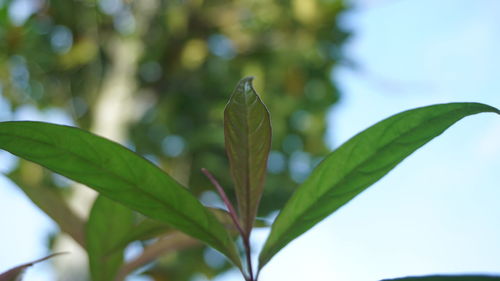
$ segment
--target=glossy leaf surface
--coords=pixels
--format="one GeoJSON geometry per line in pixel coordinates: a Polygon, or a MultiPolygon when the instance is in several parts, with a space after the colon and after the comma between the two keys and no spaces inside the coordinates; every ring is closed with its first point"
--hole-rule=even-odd
{"type": "Polygon", "coordinates": [[[410,277],[397,278],[395,279],[385,279],[381,281],[500,281],[500,276],[475,275],[455,275],[457,276],[449,275],[435,275],[433,276],[410,277]]]}
{"type": "Polygon", "coordinates": [[[39,164],[53,171],[92,188],[109,198],[154,219],[160,220],[213,247],[223,253],[236,265],[240,268],[240,261],[234,243],[223,225],[184,187],[152,163],[124,147],[116,143],[77,128],[40,122],[20,121],[0,122],[0,148],[8,151],[18,156],[39,164]]]}
{"type": "Polygon", "coordinates": [[[132,227],[133,219],[133,214],[132,210],[103,196],[99,196],[96,200],[92,208],[86,228],[86,240],[87,250],[91,275],[93,281],[105,281],[114,280],[119,269],[123,262],[123,248],[119,251],[109,252],[115,247],[116,243],[122,239],[129,232],[132,227]]]}
{"type": "Polygon", "coordinates": [[[309,177],[297,190],[287,203],[273,224],[270,235],[259,258],[259,268],[263,267],[276,253],[294,239],[345,204],[385,175],[406,157],[433,138],[439,135],[454,123],[466,116],[483,112],[494,112],[499,113],[498,109],[483,104],[473,103],[452,103],[423,107],[403,112],[382,121],[369,128],[352,138],[327,156],[313,171],[309,177]]]}
{"type": "Polygon", "coordinates": [[[248,235],[252,228],[256,216],[259,203],[262,195],[267,165],[267,161],[271,144],[271,131],[270,116],[267,109],[252,86],[252,81],[253,77],[248,77],[241,80],[236,87],[224,111],[224,127],[226,151],[229,159],[231,174],[234,181],[240,216],[243,223],[242,227],[244,232],[248,235]]]}

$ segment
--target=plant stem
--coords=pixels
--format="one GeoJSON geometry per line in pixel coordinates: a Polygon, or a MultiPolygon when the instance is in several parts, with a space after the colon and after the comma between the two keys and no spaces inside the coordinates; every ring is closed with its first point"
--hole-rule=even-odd
{"type": "Polygon", "coordinates": [[[235,210],[233,206],[227,196],[222,187],[211,173],[207,169],[203,168],[201,170],[205,175],[211,182],[215,187],[222,199],[224,203],[228,209],[231,218],[235,226],[242,237],[245,250],[247,264],[249,276],[245,276],[245,281],[255,281],[253,274],[253,270],[252,266],[251,257],[250,234],[247,235],[243,230],[240,224],[239,219],[235,210]]]}
{"type": "Polygon", "coordinates": [[[250,236],[250,234],[246,235],[242,235],[243,241],[243,242],[245,249],[247,264],[249,275],[250,281],[255,281],[253,274],[253,270],[252,266],[251,255],[250,236]]]}
{"type": "Polygon", "coordinates": [[[244,233],[239,222],[239,219],[235,210],[233,206],[224,191],[222,187],[215,178],[207,169],[203,168],[201,170],[211,182],[215,187],[217,191],[221,197],[229,212],[232,220],[239,233],[244,237],[244,233]]]}
{"type": "Polygon", "coordinates": [[[122,265],[117,274],[114,281],[124,281],[129,274],[138,268],[154,260],[167,253],[196,246],[200,244],[199,241],[189,236],[177,231],[175,231],[169,235],[161,238],[152,244],[144,248],[143,252],[139,256],[132,260],[122,265]]]}

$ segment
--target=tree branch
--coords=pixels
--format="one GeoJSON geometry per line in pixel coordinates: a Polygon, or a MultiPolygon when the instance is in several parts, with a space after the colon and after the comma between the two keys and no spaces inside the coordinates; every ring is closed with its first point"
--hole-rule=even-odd
{"type": "Polygon", "coordinates": [[[191,237],[180,232],[175,232],[165,237],[161,238],[157,241],[144,249],[140,256],[125,264],[121,267],[114,281],[122,281],[132,272],[136,269],[160,257],[161,256],[171,252],[195,246],[200,244],[199,241],[191,237]]]}

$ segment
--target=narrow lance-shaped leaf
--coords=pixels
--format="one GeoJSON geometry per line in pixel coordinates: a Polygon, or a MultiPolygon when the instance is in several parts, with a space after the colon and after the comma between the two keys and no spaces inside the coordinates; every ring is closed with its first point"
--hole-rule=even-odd
{"type": "Polygon", "coordinates": [[[123,262],[123,248],[118,251],[110,252],[120,240],[129,233],[133,223],[133,214],[132,210],[103,196],[98,196],[92,208],[86,228],[86,244],[92,281],[107,281],[114,280],[119,269],[123,262]]]}
{"type": "Polygon", "coordinates": [[[44,261],[58,255],[65,254],[63,253],[56,253],[51,255],[50,255],[40,259],[27,263],[17,266],[7,271],[0,274],[0,281],[20,281],[23,273],[28,267],[32,266],[37,263],[44,261]]]}
{"type": "Polygon", "coordinates": [[[252,86],[253,77],[248,77],[241,80],[236,87],[224,111],[224,126],[226,151],[229,159],[231,174],[233,178],[235,186],[239,212],[242,222],[242,227],[247,237],[251,231],[263,190],[268,157],[271,143],[271,131],[270,116],[267,109],[252,86]]]}
{"type": "Polygon", "coordinates": [[[107,197],[143,214],[152,218],[162,221],[211,246],[223,253],[236,265],[241,268],[240,260],[234,243],[223,225],[185,188],[171,177],[149,161],[120,145],[108,140],[77,128],[40,122],[20,121],[0,122],[0,148],[26,159],[35,162],[71,179],[91,187],[107,197]]]}
{"type": "Polygon", "coordinates": [[[385,279],[381,281],[500,281],[500,276],[477,275],[434,275],[432,276],[411,277],[407,277],[392,279],[385,279]]]}
{"type": "Polygon", "coordinates": [[[406,157],[429,141],[443,132],[454,123],[466,116],[484,112],[491,112],[500,113],[497,109],[487,105],[476,103],[451,103],[424,107],[402,112],[378,123],[352,138],[336,150],[329,154],[313,171],[307,180],[300,186],[287,203],[272,226],[271,232],[259,257],[259,268],[263,267],[276,253],[294,239],[345,204],[385,175],[406,157]]]}

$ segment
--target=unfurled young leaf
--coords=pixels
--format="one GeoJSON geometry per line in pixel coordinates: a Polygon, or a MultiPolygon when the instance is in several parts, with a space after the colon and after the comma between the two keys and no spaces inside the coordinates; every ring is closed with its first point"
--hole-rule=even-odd
{"type": "Polygon", "coordinates": [[[20,281],[22,280],[22,276],[25,270],[29,267],[35,264],[46,260],[58,255],[65,254],[63,253],[55,253],[53,254],[45,257],[34,261],[17,266],[7,271],[0,274],[0,281],[20,281]]]}
{"type": "Polygon", "coordinates": [[[105,281],[114,280],[119,269],[123,262],[123,249],[111,252],[112,249],[116,247],[117,242],[121,241],[131,230],[133,222],[133,214],[132,210],[103,196],[99,196],[96,200],[91,210],[86,229],[86,244],[92,281],[105,281]]]}
{"type": "Polygon", "coordinates": [[[103,195],[145,215],[164,222],[181,231],[213,247],[223,253],[237,266],[241,269],[241,262],[234,243],[228,232],[209,210],[202,205],[189,191],[171,177],[149,161],[120,145],[108,140],[77,128],[40,122],[20,121],[0,122],[0,148],[8,151],[16,155],[39,164],[55,172],[95,189],[103,195]]]}
{"type": "Polygon", "coordinates": [[[500,281],[500,276],[474,275],[434,275],[432,276],[411,277],[407,277],[392,279],[385,279],[381,281],[500,281]]]}
{"type": "Polygon", "coordinates": [[[352,138],[336,150],[329,154],[292,196],[278,216],[272,226],[271,232],[259,257],[259,268],[263,267],[276,253],[290,242],[345,204],[385,175],[410,154],[440,134],[457,121],[467,116],[483,112],[494,112],[500,114],[499,110],[487,105],[476,103],[452,103],[429,106],[415,109],[400,113],[378,123],[352,138]]]}
{"type": "Polygon", "coordinates": [[[242,222],[242,227],[244,232],[248,236],[253,226],[263,189],[267,165],[267,161],[271,144],[271,131],[270,116],[267,109],[252,86],[253,77],[248,77],[241,80],[236,87],[224,111],[224,126],[226,151],[229,159],[231,174],[234,181],[239,212],[242,222]]]}

